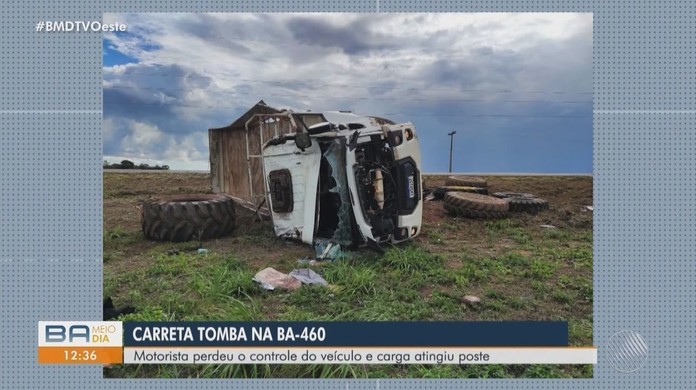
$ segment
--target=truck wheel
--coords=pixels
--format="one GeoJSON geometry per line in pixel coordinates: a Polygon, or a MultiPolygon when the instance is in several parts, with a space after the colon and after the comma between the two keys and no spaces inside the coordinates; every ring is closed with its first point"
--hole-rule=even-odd
{"type": "Polygon", "coordinates": [[[225,236],[230,234],[235,227],[236,217],[234,201],[230,196],[216,194],[202,194],[198,195],[182,195],[146,201],[142,204],[141,211],[142,230],[146,238],[158,241],[182,242],[192,240],[201,240],[225,236]]]}
{"type": "Polygon", "coordinates": [[[471,193],[457,192],[446,192],[444,199],[444,207],[450,214],[470,218],[492,219],[505,218],[508,213],[508,205],[506,201],[485,195],[471,193]]]}
{"type": "Polygon", "coordinates": [[[445,182],[445,186],[457,186],[472,187],[485,188],[487,187],[487,183],[485,179],[479,177],[465,176],[448,176],[445,182]]]}
{"type": "Polygon", "coordinates": [[[482,194],[486,195],[488,192],[487,188],[472,187],[454,186],[446,186],[442,187],[438,187],[432,191],[435,199],[439,200],[444,198],[444,195],[448,192],[461,192],[482,194]]]}
{"type": "Polygon", "coordinates": [[[511,192],[496,192],[492,194],[492,195],[497,198],[536,198],[536,196],[532,194],[527,193],[511,192]]]}
{"type": "Polygon", "coordinates": [[[547,210],[549,206],[547,201],[543,199],[536,198],[514,197],[512,198],[504,198],[503,200],[508,202],[509,206],[509,211],[514,212],[522,212],[537,213],[544,210],[547,210]]]}
{"type": "Polygon", "coordinates": [[[549,206],[547,200],[536,198],[534,194],[510,192],[497,192],[492,195],[509,203],[509,211],[514,212],[523,212],[536,213],[548,209],[549,206]]]}

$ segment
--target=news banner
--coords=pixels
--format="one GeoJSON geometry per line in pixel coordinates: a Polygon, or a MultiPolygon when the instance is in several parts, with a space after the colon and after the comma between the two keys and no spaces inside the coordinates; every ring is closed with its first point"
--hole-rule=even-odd
{"type": "Polygon", "coordinates": [[[568,323],[563,321],[479,322],[192,322],[40,321],[38,327],[38,363],[50,364],[316,364],[597,364],[597,347],[568,346],[568,323]]]}

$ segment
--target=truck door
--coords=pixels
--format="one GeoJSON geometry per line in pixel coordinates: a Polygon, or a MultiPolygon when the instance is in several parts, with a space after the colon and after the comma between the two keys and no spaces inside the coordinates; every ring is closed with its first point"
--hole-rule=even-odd
{"type": "Polygon", "coordinates": [[[298,239],[307,244],[313,244],[316,215],[317,190],[321,157],[321,151],[317,142],[313,142],[310,147],[300,150],[295,144],[294,140],[288,139],[285,143],[266,145],[263,151],[263,161],[268,208],[272,218],[276,235],[282,237],[298,239]]]}

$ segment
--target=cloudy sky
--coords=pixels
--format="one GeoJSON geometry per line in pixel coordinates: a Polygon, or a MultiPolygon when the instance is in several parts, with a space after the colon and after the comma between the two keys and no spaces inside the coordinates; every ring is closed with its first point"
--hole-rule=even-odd
{"type": "Polygon", "coordinates": [[[127,158],[137,163],[168,164],[173,169],[208,169],[207,128],[227,126],[260,99],[277,108],[289,108],[302,111],[351,110],[355,113],[387,117],[397,122],[413,121],[421,141],[424,171],[441,172],[448,170],[449,132],[455,130],[453,171],[467,172],[517,172],[592,173],[592,14],[495,14],[105,14],[104,21],[126,23],[128,32],[105,34],[103,42],[104,86],[104,158],[113,163],[127,158]]]}

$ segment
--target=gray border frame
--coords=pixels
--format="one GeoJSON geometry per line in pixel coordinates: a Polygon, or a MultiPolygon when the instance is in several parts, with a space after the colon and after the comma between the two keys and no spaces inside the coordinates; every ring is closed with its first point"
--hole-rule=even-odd
{"type": "Polygon", "coordinates": [[[177,389],[202,388],[281,388],[289,389],[362,388],[518,388],[541,389],[610,388],[696,388],[696,265],[695,156],[696,148],[696,67],[693,56],[696,39],[696,9],[689,1],[616,1],[532,0],[459,2],[367,1],[201,1],[194,5],[181,0],[167,2],[138,0],[87,1],[3,0],[0,16],[0,135],[0,191],[2,202],[0,210],[0,304],[1,388],[146,388],[177,389]],[[37,20],[101,20],[103,12],[159,11],[164,12],[297,12],[320,11],[377,12],[486,12],[491,11],[594,12],[594,175],[595,343],[599,348],[599,362],[591,379],[537,380],[516,379],[414,380],[135,380],[103,379],[101,366],[39,366],[36,362],[36,328],[38,320],[99,320],[102,282],[101,264],[102,248],[101,108],[102,104],[101,33],[38,34],[33,30],[37,20]],[[643,368],[625,374],[611,368],[603,354],[612,334],[629,329],[640,334],[650,350],[643,368]]]}

